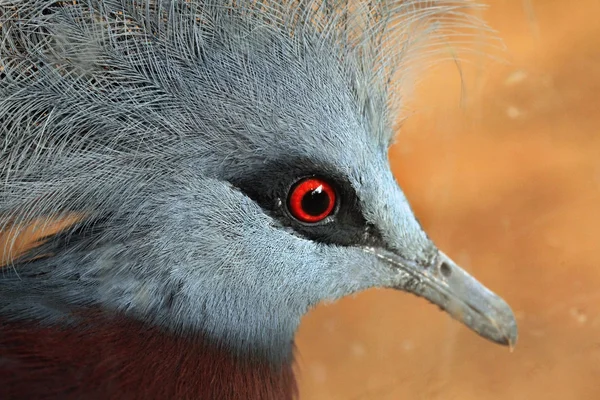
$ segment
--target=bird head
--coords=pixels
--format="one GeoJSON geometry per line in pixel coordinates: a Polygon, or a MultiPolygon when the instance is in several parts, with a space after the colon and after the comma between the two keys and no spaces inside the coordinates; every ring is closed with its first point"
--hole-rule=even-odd
{"type": "Polygon", "coordinates": [[[0,156],[2,179],[0,214],[7,225],[69,213],[84,215],[80,223],[50,239],[33,252],[0,280],[0,314],[51,322],[73,318],[71,311],[95,305],[176,332],[199,333],[240,353],[253,352],[277,363],[291,358],[293,336],[303,315],[316,304],[375,287],[398,289],[425,298],[485,338],[501,344],[514,344],[517,335],[514,317],[508,305],[443,254],[422,229],[390,168],[387,151],[394,137],[392,96],[401,106],[405,98],[394,94],[412,80],[413,62],[425,48],[420,39],[440,38],[444,29],[459,24],[460,8],[469,4],[461,1],[338,2],[202,1],[126,1],[52,2],[36,1],[20,3],[2,17],[2,84],[0,88],[0,128],[5,141],[0,156]],[[399,86],[389,84],[393,75],[399,86]]]}

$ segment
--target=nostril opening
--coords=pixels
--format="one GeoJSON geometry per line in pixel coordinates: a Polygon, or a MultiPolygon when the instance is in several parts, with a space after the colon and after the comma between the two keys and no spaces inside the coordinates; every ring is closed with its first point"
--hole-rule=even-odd
{"type": "Polygon", "coordinates": [[[451,275],[452,271],[450,265],[445,262],[442,262],[440,266],[440,270],[441,274],[445,277],[449,277],[451,275]]]}

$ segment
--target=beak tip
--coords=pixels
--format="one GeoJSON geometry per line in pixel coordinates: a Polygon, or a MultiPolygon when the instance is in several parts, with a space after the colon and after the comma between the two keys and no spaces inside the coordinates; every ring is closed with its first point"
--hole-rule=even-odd
{"type": "Polygon", "coordinates": [[[518,328],[515,320],[513,318],[513,322],[508,330],[506,337],[507,344],[509,347],[509,352],[513,352],[516,346],[518,339],[518,328]]]}
{"type": "Polygon", "coordinates": [[[514,315],[508,306],[509,314],[507,317],[506,322],[502,324],[502,328],[500,332],[499,338],[496,342],[501,345],[508,346],[510,352],[513,352],[516,346],[518,339],[518,327],[514,315]]]}
{"type": "Polygon", "coordinates": [[[497,343],[509,347],[509,352],[513,352],[516,346],[518,340],[518,336],[516,330],[514,331],[504,335],[497,343]]]}

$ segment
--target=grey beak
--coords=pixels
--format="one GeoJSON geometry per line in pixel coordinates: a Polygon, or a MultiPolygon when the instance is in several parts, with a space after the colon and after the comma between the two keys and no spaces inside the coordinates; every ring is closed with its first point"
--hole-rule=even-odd
{"type": "Polygon", "coordinates": [[[501,298],[489,290],[457,265],[443,253],[439,251],[432,264],[425,266],[412,261],[408,261],[393,253],[383,250],[370,248],[369,251],[374,253],[377,257],[389,263],[392,268],[398,269],[399,279],[394,288],[412,293],[424,298],[437,305],[453,317],[483,337],[499,344],[515,347],[518,335],[516,321],[510,306],[501,298]]]}

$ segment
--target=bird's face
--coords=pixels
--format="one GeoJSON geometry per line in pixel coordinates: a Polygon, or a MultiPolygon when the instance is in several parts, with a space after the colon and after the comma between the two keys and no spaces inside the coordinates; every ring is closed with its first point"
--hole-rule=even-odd
{"type": "Polygon", "coordinates": [[[204,97],[203,109],[218,110],[199,145],[191,141],[190,149],[197,145],[203,157],[196,158],[173,178],[168,173],[161,196],[146,197],[137,220],[145,219],[156,233],[128,246],[133,258],[147,260],[143,267],[136,266],[134,279],[109,283],[103,295],[112,305],[162,324],[199,330],[241,352],[253,349],[276,361],[289,357],[294,334],[302,316],[314,305],[373,287],[394,288],[426,298],[481,335],[496,342],[510,345],[516,341],[516,324],[509,306],[440,252],[421,227],[390,169],[387,152],[391,135],[369,110],[361,109],[336,71],[335,63],[318,54],[302,60],[281,60],[268,65],[270,74],[266,74],[264,58],[233,51],[227,70],[216,68],[205,75],[226,83],[236,74],[243,74],[235,83],[204,97]],[[257,86],[254,75],[243,75],[245,69],[264,77],[257,86]]]}
{"type": "MultiPolygon", "coordinates": [[[[235,251],[244,264],[231,266],[225,259],[215,263],[226,268],[229,278],[225,284],[238,290],[237,295],[244,295],[244,305],[257,314],[253,318],[264,319],[263,328],[271,321],[277,329],[295,328],[298,320],[308,309],[323,300],[331,300],[372,287],[394,288],[424,297],[484,337],[502,344],[513,344],[516,340],[516,326],[512,312],[505,302],[474,279],[437,248],[420,226],[392,173],[387,159],[387,144],[368,132],[358,122],[348,131],[349,117],[343,124],[345,129],[331,132],[324,141],[322,134],[311,136],[310,130],[290,141],[286,135],[279,141],[275,138],[269,146],[277,148],[278,157],[240,157],[234,164],[246,162],[244,172],[224,173],[226,195],[218,196],[221,214],[224,199],[230,199],[231,215],[222,215],[219,231],[232,242],[219,244],[231,250],[231,257],[235,260],[235,251]]],[[[217,255],[228,252],[214,251],[217,255]]]]}

